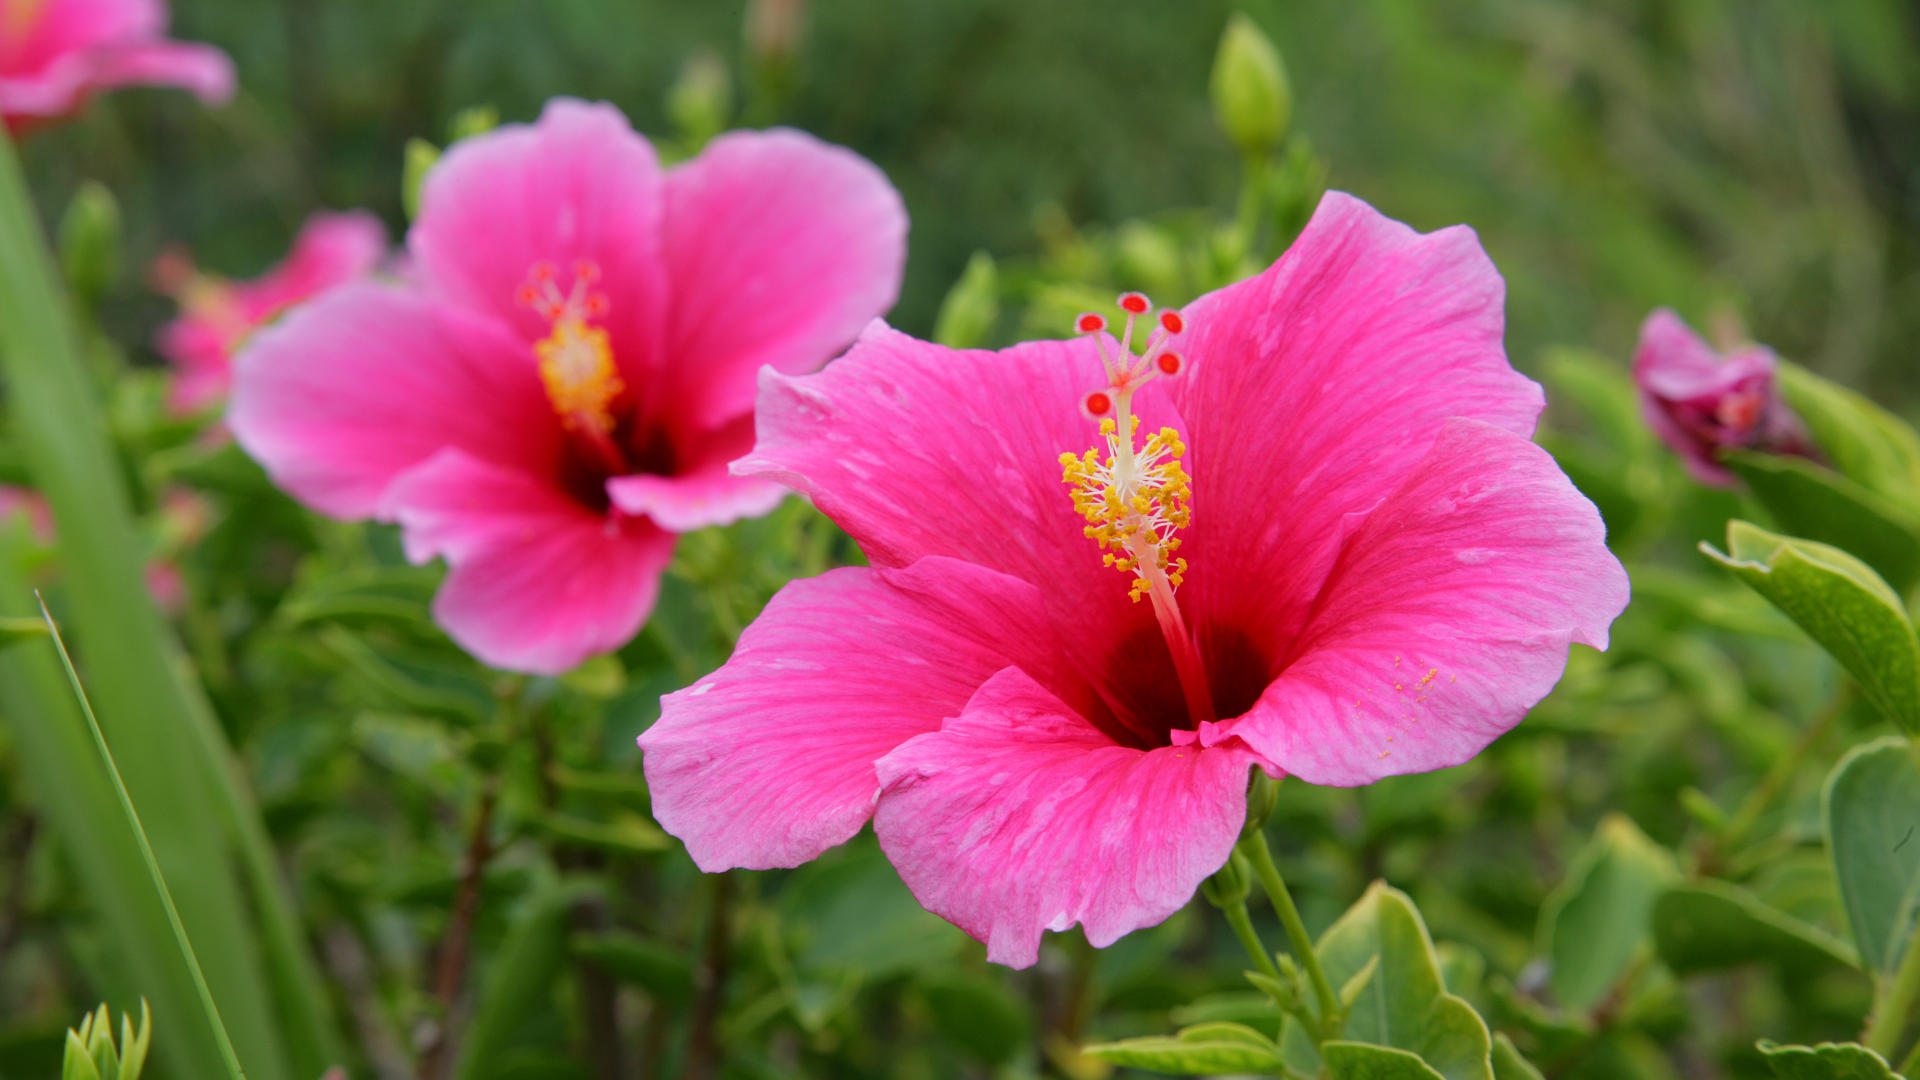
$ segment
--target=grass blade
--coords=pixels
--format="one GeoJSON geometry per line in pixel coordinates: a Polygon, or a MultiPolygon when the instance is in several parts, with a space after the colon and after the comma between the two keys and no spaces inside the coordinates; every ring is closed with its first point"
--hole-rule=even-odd
{"type": "Polygon", "coordinates": [[[123,817],[123,823],[139,850],[149,881],[163,908],[176,945],[190,974],[209,1029],[217,1042],[228,1075],[235,1080],[245,1080],[244,1073],[180,918],[160,868],[68,652],[51,615],[36,589],[42,617],[57,651],[73,694],[85,720],[99,758],[112,782],[123,817]]]}
{"type": "Polygon", "coordinates": [[[77,348],[75,332],[8,136],[0,132],[0,357],[17,444],[33,482],[55,513],[74,648],[88,671],[101,724],[119,750],[123,776],[177,902],[179,914],[250,1075],[257,1080],[291,1080],[316,1075],[342,1058],[326,992],[305,943],[255,805],[241,783],[218,723],[143,582],[144,551],[105,420],[77,348]]]}

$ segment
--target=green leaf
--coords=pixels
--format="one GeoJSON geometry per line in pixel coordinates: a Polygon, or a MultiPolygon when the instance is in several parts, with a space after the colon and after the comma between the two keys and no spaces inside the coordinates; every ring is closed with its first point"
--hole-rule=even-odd
{"type": "Polygon", "coordinates": [[[663,1004],[678,1006],[691,1000],[694,987],[694,977],[691,962],[680,952],[628,932],[609,932],[574,936],[570,946],[573,955],[601,969],[620,981],[644,988],[663,1004]]]}
{"type": "Polygon", "coordinates": [[[674,842],[649,819],[628,811],[615,811],[600,819],[592,819],[561,813],[547,813],[537,818],[537,824],[551,838],[560,842],[595,848],[618,854],[651,854],[670,849],[674,842]]]}
{"type": "Polygon", "coordinates": [[[1491,1060],[1495,1080],[1544,1080],[1543,1074],[1522,1056],[1510,1038],[1503,1033],[1494,1033],[1491,1060]]]}
{"type": "Polygon", "coordinates": [[[1549,961],[1549,984],[1559,1003],[1572,1010],[1585,1012],[1602,1000],[1633,961],[1636,953],[1650,938],[1649,915],[1658,896],[1680,876],[1672,856],[1645,836],[1628,818],[1614,813],[1603,820],[1590,843],[1576,860],[1566,880],[1545,903],[1541,918],[1543,950],[1549,961]]]}
{"type": "Polygon", "coordinates": [[[1878,1053],[1854,1043],[1822,1043],[1815,1046],[1783,1046],[1763,1039],[1756,1045],[1776,1076],[1782,1080],[1901,1080],[1878,1053]]]}
{"type": "Polygon", "coordinates": [[[1828,845],[1842,899],[1862,963],[1871,971],[1890,975],[1896,968],[1914,925],[1916,908],[1920,908],[1920,772],[1911,742],[1897,735],[1855,748],[1835,767],[1826,785],[1823,800],[1828,845]]]}
{"type": "Polygon", "coordinates": [[[1804,421],[1816,444],[1840,473],[1920,514],[1920,433],[1864,396],[1791,363],[1781,363],[1778,370],[1782,394],[1804,421]]]}
{"type": "Polygon", "coordinates": [[[981,250],[972,256],[960,277],[945,296],[936,318],[932,340],[950,348],[980,348],[989,344],[999,313],[995,262],[990,254],[981,250]]]}
{"type": "Polygon", "coordinates": [[[486,967],[479,1002],[464,1041],[454,1073],[455,1080],[479,1080],[494,1075],[505,1051],[518,1042],[521,1022],[551,998],[551,986],[567,958],[567,932],[570,908],[580,894],[582,886],[551,882],[535,892],[518,911],[499,950],[486,967]]]}
{"type": "Polygon", "coordinates": [[[1175,1075],[1213,1075],[1247,1073],[1275,1073],[1283,1069],[1281,1056],[1272,1049],[1236,1039],[1186,1040],[1175,1037],[1156,1036],[1088,1046],[1083,1051],[1086,1055],[1118,1065],[1175,1075]]]}
{"type": "MultiPolygon", "coordinates": [[[[144,583],[147,550],[71,316],[46,251],[10,138],[0,135],[0,369],[17,446],[57,522],[70,628],[88,673],[101,721],[179,905],[180,913],[251,1080],[314,1076],[346,1056],[331,1018],[331,1003],[297,919],[256,805],[243,787],[223,731],[144,583]]],[[[217,1076],[170,1059],[181,1075],[217,1076]]],[[[74,846],[91,842],[83,832],[67,837],[74,846]]],[[[183,1004],[154,995],[163,1010],[183,1004]]],[[[172,1059],[174,1044],[163,1039],[161,1052],[172,1059]]]]}
{"type": "Polygon", "coordinates": [[[1915,737],[1920,737],[1920,640],[1901,600],[1870,567],[1845,551],[1813,541],[1777,535],[1739,520],[1728,523],[1728,555],[1702,544],[1702,550],[1788,615],[1852,674],[1866,697],[1891,720],[1915,737]]]}
{"type": "Polygon", "coordinates": [[[1674,973],[1683,976],[1764,961],[1790,969],[1857,966],[1852,948],[1823,931],[1769,907],[1745,890],[1723,882],[1703,881],[1670,889],[1655,902],[1652,917],[1655,944],[1662,959],[1674,973]]]}
{"type": "Polygon", "coordinates": [[[1333,1080],[1444,1080],[1442,1075],[1424,1062],[1416,1054],[1400,1049],[1346,1041],[1333,1041],[1322,1045],[1321,1051],[1328,1076],[1333,1080]]]}
{"type": "MultiPolygon", "coordinates": [[[[1418,911],[1406,895],[1378,881],[1322,937],[1316,949],[1327,977],[1336,985],[1347,985],[1371,962],[1379,964],[1353,1003],[1342,1036],[1343,1040],[1408,1051],[1447,1080],[1493,1080],[1489,1059],[1492,1040],[1485,1024],[1464,999],[1446,992],[1434,947],[1418,911]]],[[[1321,1062],[1308,1035],[1290,1023],[1281,1042],[1288,1066],[1309,1076],[1318,1072],[1321,1062]]]]}
{"type": "Polygon", "coordinates": [[[1777,522],[1788,532],[1854,552],[1904,593],[1920,578],[1920,514],[1888,499],[1839,474],[1803,458],[1776,456],[1743,451],[1724,454],[1722,462],[1738,474],[1777,522]]]}
{"type": "Polygon", "coordinates": [[[99,1072],[87,1052],[86,1046],[76,1032],[68,1031],[62,1071],[62,1080],[100,1080],[99,1072]]]}
{"type": "Polygon", "coordinates": [[[999,981],[985,975],[968,973],[939,976],[920,980],[919,989],[926,1000],[939,1033],[953,1045],[989,1064],[1004,1064],[1031,1041],[1032,1020],[1025,1006],[999,981]]]}

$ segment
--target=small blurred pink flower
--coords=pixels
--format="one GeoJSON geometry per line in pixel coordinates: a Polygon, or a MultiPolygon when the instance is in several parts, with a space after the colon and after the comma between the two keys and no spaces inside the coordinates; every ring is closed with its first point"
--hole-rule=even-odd
{"type": "Polygon", "coordinates": [[[556,99],[535,125],[510,125],[454,145],[427,177],[408,245],[412,268],[406,285],[347,284],[253,338],[239,360],[229,420],[238,440],[287,491],[324,514],[398,522],[410,559],[446,558],[451,570],[434,603],[436,617],[458,643],[490,665],[536,673],[559,672],[631,638],[650,610],[678,533],[768,512],[785,493],[777,482],[729,476],[726,465],[751,447],[755,372],[765,365],[789,374],[817,369],[894,301],[904,265],[906,218],[899,196],[870,162],[796,131],[737,132],[715,138],[695,160],[662,171],[651,147],[612,106],[556,99]]]}
{"type": "MultiPolygon", "coordinates": [[[[163,494],[153,524],[155,531],[153,552],[144,571],[147,590],[164,613],[176,616],[184,606],[186,583],[178,563],[182,555],[203,537],[210,526],[213,509],[204,496],[186,488],[173,488],[163,494]]],[[[0,484],[0,526],[17,516],[24,518],[35,545],[50,549],[57,544],[56,524],[46,500],[33,489],[0,484]]]]}
{"type": "Polygon", "coordinates": [[[1721,450],[1752,449],[1776,454],[1810,456],[1814,451],[1800,419],[1780,397],[1775,381],[1776,357],[1768,347],[1752,345],[1721,355],[1690,329],[1675,312],[1662,308],[1651,313],[1642,326],[1632,369],[1645,421],[1680,458],[1690,474],[1701,483],[1724,487],[1737,485],[1737,477],[1717,461],[1721,450]]]}
{"type": "Polygon", "coordinates": [[[1266,272],[1156,316],[1142,295],[1122,296],[1127,326],[1116,342],[1100,315],[1081,316],[1079,341],[1027,343],[1001,352],[945,350],[874,324],[845,357],[814,377],[762,376],[757,445],[734,472],[791,484],[859,540],[872,564],[790,584],[777,595],[721,670],[664,699],[661,719],[639,739],[656,816],[704,869],[792,867],[853,836],[871,816],[882,848],[921,902],[986,943],[990,960],[1021,967],[1035,962],[1042,932],[1080,924],[1096,947],[1169,916],[1227,859],[1243,823],[1249,768],[1339,786],[1463,763],[1512,726],[1560,679],[1571,641],[1602,647],[1629,590],[1596,511],[1531,438],[1543,395],[1509,366],[1502,347],[1504,284],[1469,228],[1420,235],[1349,196],[1329,193],[1295,245],[1266,272]]]}
{"type": "Polygon", "coordinates": [[[55,527],[51,511],[44,498],[32,489],[13,485],[0,485],[0,523],[8,522],[17,517],[24,519],[30,536],[39,545],[50,546],[55,540],[55,527]]]}
{"type": "Polygon", "coordinates": [[[369,275],[386,253],[386,229],[377,217],[364,211],[315,213],[303,226],[285,260],[260,277],[246,281],[230,281],[200,273],[185,253],[171,250],[156,260],[150,276],[156,289],[177,299],[182,315],[161,329],[155,346],[178,370],[169,390],[168,405],[178,414],[192,414],[224,401],[230,385],[232,356],[250,335],[294,306],[340,284],[369,275]]]}
{"type": "Polygon", "coordinates": [[[74,112],[95,92],[130,85],[163,85],[187,88],[209,103],[225,102],[234,91],[232,62],[218,48],[172,41],[164,37],[167,12],[162,0],[0,0],[0,118],[11,133],[74,112]]]}

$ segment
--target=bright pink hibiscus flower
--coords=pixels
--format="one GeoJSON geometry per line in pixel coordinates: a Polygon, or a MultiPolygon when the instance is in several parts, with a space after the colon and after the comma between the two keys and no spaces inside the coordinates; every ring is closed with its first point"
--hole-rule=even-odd
{"type": "Polygon", "coordinates": [[[664,700],[662,718],[640,739],[655,812],[703,869],[791,867],[850,837],[872,816],[882,848],[922,903],[987,943],[989,959],[1021,967],[1035,961],[1042,931],[1081,925],[1097,947],[1173,913],[1228,857],[1244,820],[1249,767],[1339,786],[1464,763],[1511,726],[1559,680],[1571,641],[1602,647],[1629,590],[1596,511],[1530,437],[1543,397],[1503,356],[1503,282],[1468,228],[1418,235],[1350,196],[1329,194],[1296,245],[1267,272],[1160,315],[1144,356],[1133,352],[1145,297],[1122,296],[1127,331],[1117,343],[1097,315],[1082,316],[1079,341],[1029,343],[999,352],[945,350],[874,325],[844,358],[814,377],[763,377],[757,447],[734,471],[792,484],[860,541],[872,564],[788,585],[771,603],[721,670],[664,700]]]}
{"type": "Polygon", "coordinates": [[[1770,349],[1754,344],[1720,356],[1675,313],[1665,308],[1654,311],[1643,323],[1632,368],[1645,420],[1660,438],[1679,455],[1688,472],[1704,484],[1726,487],[1737,485],[1737,477],[1716,460],[1721,450],[1754,449],[1771,453],[1810,456],[1813,449],[1800,419],[1780,398],[1775,383],[1776,357],[1770,349]]]}
{"type": "Polygon", "coordinates": [[[256,336],[237,363],[229,420],[238,440],[289,492],[325,514],[398,522],[411,559],[447,558],[451,570],[435,601],[436,618],[461,645],[489,664],[529,672],[555,673],[628,640],[649,612],[677,533],[767,512],[784,493],[772,480],[729,476],[728,463],[750,449],[755,371],[765,365],[789,374],[817,369],[894,301],[903,267],[906,218],[898,194],[866,160],[790,129],[719,136],[696,159],[663,173],[651,148],[612,106],[555,100],[534,126],[509,126],[456,144],[428,176],[408,243],[416,284],[354,283],[334,290],[256,336]]]}
{"type": "Polygon", "coordinates": [[[156,288],[177,298],[182,315],[161,329],[156,346],[179,370],[169,389],[169,405],[179,414],[193,413],[224,400],[230,386],[232,356],[247,337],[294,306],[333,287],[371,273],[386,252],[386,229],[376,216],[363,211],[313,214],[302,228],[285,260],[257,279],[235,282],[200,274],[185,255],[168,254],[156,262],[153,273],[156,288]]]}
{"type": "Polygon", "coordinates": [[[0,118],[11,132],[74,112],[96,91],[137,84],[180,86],[213,104],[227,100],[234,92],[233,66],[225,54],[209,46],[165,40],[166,9],[161,0],[0,0],[0,118]]]}

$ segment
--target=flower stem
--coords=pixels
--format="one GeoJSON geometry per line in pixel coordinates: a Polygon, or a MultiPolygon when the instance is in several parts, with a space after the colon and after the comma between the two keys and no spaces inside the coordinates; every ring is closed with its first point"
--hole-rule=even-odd
{"type": "MultiPolygon", "coordinates": [[[[1906,948],[1901,964],[1878,996],[1873,1014],[1861,1039],[1864,1045],[1890,1059],[1894,1057],[1908,1029],[1920,1020],[1920,931],[1916,931],[1906,948]]],[[[1916,1045],[1913,1053],[1920,1056],[1920,1045],[1916,1045]]]]}
{"type": "Polygon", "coordinates": [[[1272,957],[1266,949],[1253,926],[1246,903],[1243,899],[1230,904],[1218,905],[1244,948],[1261,972],[1271,978],[1279,981],[1282,977],[1272,957]]]}
{"type": "Polygon", "coordinates": [[[1742,802],[1710,848],[1710,854],[1716,858],[1731,856],[1764,814],[1769,809],[1850,704],[1851,692],[1844,686],[1804,728],[1789,751],[1779,756],[1765,775],[1742,802]]]}
{"type": "Polygon", "coordinates": [[[1307,973],[1319,1005],[1321,1027],[1318,1042],[1337,1035],[1344,1022],[1338,999],[1322,968],[1310,938],[1273,859],[1263,831],[1254,830],[1242,839],[1239,846],[1245,851],[1287,934],[1294,958],[1307,973]]]}

